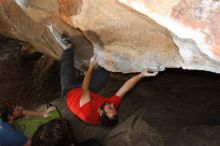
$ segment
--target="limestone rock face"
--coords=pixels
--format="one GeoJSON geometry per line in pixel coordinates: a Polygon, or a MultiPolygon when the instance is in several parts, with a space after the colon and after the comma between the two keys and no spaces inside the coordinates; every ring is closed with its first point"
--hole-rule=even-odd
{"type": "Polygon", "coordinates": [[[158,5],[155,1],[132,0],[37,0],[0,0],[0,25],[1,23],[0,33],[31,43],[36,50],[53,57],[59,59],[62,50],[54,37],[57,32],[67,31],[70,35],[77,48],[75,54],[76,66],[81,69],[85,68],[88,64],[93,52],[98,56],[100,65],[111,71],[118,72],[138,72],[146,68],[162,71],[166,68],[177,68],[182,67],[186,69],[190,69],[205,70],[220,73],[218,54],[218,31],[215,31],[218,26],[218,22],[213,19],[218,17],[218,2],[213,0],[207,4],[201,0],[194,1],[190,3],[190,0],[186,1],[188,6],[201,8],[202,13],[200,17],[200,8],[197,15],[192,15],[191,11],[187,11],[184,2],[172,0],[163,1],[158,5]],[[180,16],[177,12],[182,12],[180,16]],[[204,12],[210,12],[209,15],[204,12]],[[210,9],[206,8],[212,6],[210,9]]]}

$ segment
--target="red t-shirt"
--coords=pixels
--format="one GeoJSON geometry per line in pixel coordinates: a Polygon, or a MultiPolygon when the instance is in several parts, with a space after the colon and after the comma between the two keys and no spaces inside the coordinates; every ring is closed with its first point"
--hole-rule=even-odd
{"type": "Polygon", "coordinates": [[[74,89],[73,89],[68,92],[66,97],[67,97],[66,101],[67,105],[72,112],[82,120],[86,122],[87,123],[94,125],[98,125],[100,123],[99,120],[100,120],[99,117],[98,108],[105,102],[113,103],[115,108],[116,108],[120,105],[121,101],[121,97],[115,95],[110,98],[107,98],[95,93],[91,91],[90,90],[90,95],[91,99],[89,102],[84,105],[80,107],[80,100],[82,92],[82,88],[76,88],[74,89]]]}

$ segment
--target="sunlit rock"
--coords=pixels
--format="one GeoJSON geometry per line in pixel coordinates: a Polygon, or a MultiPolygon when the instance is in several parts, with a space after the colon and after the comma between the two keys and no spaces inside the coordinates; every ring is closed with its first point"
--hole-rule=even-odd
{"type": "Polygon", "coordinates": [[[106,1],[100,0],[84,0],[80,3],[78,3],[78,8],[74,14],[69,13],[68,8],[68,5],[63,5],[61,11],[63,12],[61,16],[66,22],[74,27],[78,27],[88,39],[93,43],[94,47],[94,53],[98,56],[99,60],[99,64],[112,71],[131,72],[141,71],[145,68],[151,68],[159,70],[164,70],[165,67],[180,67],[181,61],[178,51],[172,40],[170,33],[165,29],[160,26],[148,18],[135,12],[128,8],[121,5],[115,0],[106,1]],[[66,10],[68,13],[65,13],[66,10]]]}
{"type": "Polygon", "coordinates": [[[181,67],[188,69],[192,69],[207,70],[215,72],[219,72],[220,56],[220,14],[219,16],[220,8],[220,4],[219,0],[188,0],[184,1],[176,0],[167,0],[158,2],[153,0],[118,0],[122,3],[134,9],[143,14],[148,16],[154,20],[158,23],[167,28],[173,33],[173,37],[174,41],[179,48],[180,54],[184,61],[181,67]]]}
{"type": "Polygon", "coordinates": [[[214,17],[218,18],[217,12],[219,11],[219,1],[196,1],[190,2],[189,0],[185,3],[175,0],[167,0],[162,2],[158,5],[157,1],[131,0],[37,0],[0,0],[0,25],[1,23],[0,33],[31,43],[36,50],[53,57],[59,59],[61,55],[62,51],[53,33],[52,28],[59,34],[64,31],[68,32],[76,47],[75,55],[76,67],[81,69],[85,69],[89,62],[89,58],[95,53],[98,57],[100,65],[111,71],[118,72],[138,72],[146,68],[162,71],[166,68],[180,68],[201,70],[205,70],[219,73],[218,44],[218,30],[214,29],[218,27],[218,21],[214,22],[214,17]],[[195,10],[184,11],[189,7],[185,6],[190,6],[189,8],[199,8],[195,10]],[[192,12],[196,15],[191,16],[192,12]]]}
{"type": "Polygon", "coordinates": [[[41,22],[51,17],[55,14],[58,14],[59,12],[59,5],[57,1],[55,0],[15,0],[16,2],[23,10],[31,19],[37,22],[41,22]]]}

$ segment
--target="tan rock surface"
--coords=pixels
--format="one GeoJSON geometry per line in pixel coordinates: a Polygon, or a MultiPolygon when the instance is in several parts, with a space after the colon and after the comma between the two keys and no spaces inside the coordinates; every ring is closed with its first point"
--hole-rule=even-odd
{"type": "Polygon", "coordinates": [[[49,28],[50,25],[52,24],[55,29],[60,32],[65,31],[69,32],[70,36],[74,43],[77,47],[76,52],[77,56],[76,57],[76,66],[79,68],[85,68],[85,62],[87,63],[89,58],[91,57],[92,47],[91,43],[85,39],[80,32],[76,29],[71,27],[64,22],[59,18],[58,4],[54,2],[54,4],[49,5],[51,1],[26,1],[0,0],[0,33],[24,41],[28,42],[34,46],[35,50],[50,56],[54,58],[59,59],[61,55],[62,51],[59,45],[54,38],[53,34],[49,28]],[[40,10],[40,14],[38,13],[40,10]]]}
{"type": "Polygon", "coordinates": [[[172,41],[170,33],[166,30],[148,18],[141,15],[132,10],[122,6],[117,1],[113,0],[83,0],[80,14],[72,17],[72,22],[73,26],[80,28],[88,39],[96,46],[99,46],[94,48],[95,53],[101,58],[99,63],[103,66],[113,71],[131,72],[136,71],[140,71],[146,68],[158,68],[162,71],[164,67],[179,67],[181,62],[178,51],[172,41]]]}
{"type": "Polygon", "coordinates": [[[158,1],[148,0],[150,1],[140,0],[118,0],[122,3],[138,11],[143,14],[148,16],[163,26],[167,28],[174,33],[173,36],[174,41],[179,48],[179,51],[184,63],[183,62],[182,67],[188,69],[192,69],[207,70],[215,72],[219,72],[218,67],[219,69],[220,63],[220,28],[220,14],[219,16],[220,8],[220,2],[217,0],[188,0],[184,1],[176,0],[169,0],[161,1],[158,5],[158,1]]]}
{"type": "MultiPolygon", "coordinates": [[[[191,13],[187,11],[184,15],[180,15],[176,12],[185,12],[185,5],[176,0],[167,0],[162,2],[159,6],[155,1],[131,0],[40,0],[0,0],[0,25],[1,23],[0,33],[31,43],[36,50],[53,57],[59,59],[62,51],[58,44],[54,38],[54,34],[51,30],[51,25],[57,32],[67,31],[76,45],[76,67],[84,70],[93,52],[98,56],[100,65],[111,71],[120,72],[135,72],[143,70],[145,68],[150,68],[158,70],[163,70],[166,68],[179,68],[205,70],[215,72],[220,72],[218,68],[220,64],[218,60],[218,52],[215,46],[218,46],[217,40],[218,34],[213,27],[209,27],[210,32],[215,32],[217,35],[211,35],[208,41],[203,39],[199,36],[202,31],[187,31],[184,26],[180,29],[173,27],[176,30],[180,30],[186,34],[191,33],[195,38],[191,37],[187,38],[192,40],[181,39],[183,37],[165,25],[163,25],[169,29],[174,33],[173,35],[166,29],[160,26],[161,22],[166,23],[166,19],[157,20],[158,24],[145,15],[148,15],[154,19],[150,13],[145,13],[145,8],[149,8],[153,12],[155,12],[158,16],[165,17],[169,16],[178,22],[196,24],[197,20],[192,21],[192,17],[188,17],[191,13]],[[206,42],[211,42],[214,41],[216,45],[206,49],[200,47],[207,46],[206,42]],[[140,4],[144,4],[138,9],[140,4]],[[136,11],[139,10],[142,14],[136,11]],[[132,7],[137,10],[129,8],[132,7]]],[[[211,13],[206,17],[210,19],[207,25],[212,24],[217,27],[219,25],[213,21],[213,14],[211,13]]],[[[200,6],[202,2],[198,0],[191,4],[189,0],[186,3],[191,6],[200,6]]],[[[218,13],[218,4],[211,9],[206,11],[218,13]]],[[[198,26],[204,28],[202,24],[198,26]]]]}

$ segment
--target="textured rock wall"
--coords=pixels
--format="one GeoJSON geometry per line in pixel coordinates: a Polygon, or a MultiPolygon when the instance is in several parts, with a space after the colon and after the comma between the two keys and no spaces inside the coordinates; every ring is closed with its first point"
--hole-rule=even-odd
{"type": "Polygon", "coordinates": [[[158,4],[158,1],[148,0],[118,0],[122,3],[134,9],[143,14],[148,16],[163,26],[169,29],[173,34],[173,39],[175,43],[179,48],[179,52],[183,60],[183,64],[181,65],[183,68],[190,69],[209,70],[215,72],[219,72],[220,50],[220,15],[219,16],[220,8],[220,4],[219,0],[188,0],[184,1],[176,0],[169,0],[163,1],[158,4]]]}
{"type": "Polygon", "coordinates": [[[77,67],[83,69],[88,62],[87,60],[91,57],[92,53],[92,46],[90,42],[81,34],[79,30],[71,27],[59,18],[59,4],[55,1],[32,1],[16,0],[18,1],[10,0],[0,0],[0,33],[2,34],[28,42],[34,47],[33,49],[57,59],[59,59],[62,53],[62,50],[57,42],[54,37],[51,31],[49,26],[53,26],[55,30],[60,32],[65,31],[69,32],[71,38],[75,44],[77,49],[74,51],[78,54],[75,58],[77,67]],[[85,53],[79,53],[83,51],[85,53]]]}
{"type": "MultiPolygon", "coordinates": [[[[183,13],[188,8],[183,4],[176,0],[167,0],[159,3],[160,5],[154,1],[134,0],[43,0],[0,0],[0,25],[1,23],[0,33],[20,39],[29,42],[34,46],[36,50],[53,57],[59,59],[62,51],[58,44],[54,38],[54,31],[57,32],[67,31],[70,35],[76,45],[76,66],[84,70],[93,52],[98,56],[100,65],[111,71],[120,72],[135,72],[143,70],[145,68],[150,68],[163,71],[166,68],[177,68],[182,67],[186,69],[191,69],[206,70],[219,73],[220,69],[218,69],[219,63],[217,47],[218,33],[214,31],[218,24],[211,19],[207,26],[210,26],[208,30],[213,30],[216,34],[208,40],[201,35],[203,31],[193,31],[193,28],[184,27],[179,27],[179,22],[182,22],[181,26],[185,23],[196,24],[204,19],[204,17],[193,20],[190,11],[179,16],[177,12],[183,13]],[[172,19],[167,16],[178,18],[183,15],[185,19],[175,19],[171,21],[175,24],[171,26],[168,20],[172,19]],[[206,42],[214,41],[217,45],[207,45],[206,42]],[[181,30],[186,37],[184,37],[174,30],[181,30]],[[160,25],[167,26],[168,30],[160,25]],[[168,19],[159,19],[164,17],[168,19]]],[[[197,0],[194,5],[193,1],[191,6],[200,6],[202,10],[206,6],[201,5],[203,1],[197,0]]],[[[218,12],[218,1],[212,8],[203,11],[218,12]]],[[[215,13],[210,13],[207,18],[214,17],[215,13]]],[[[208,29],[203,25],[199,25],[204,30],[208,29]]],[[[191,4],[189,0],[185,4],[191,4]]]]}

